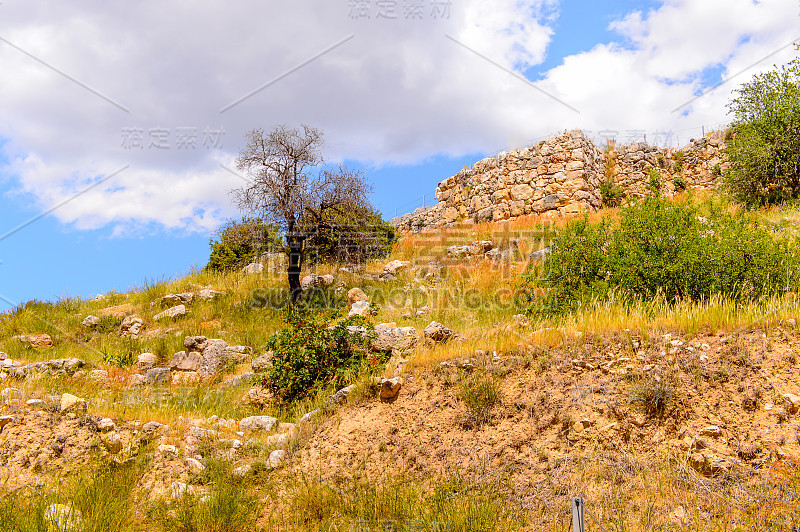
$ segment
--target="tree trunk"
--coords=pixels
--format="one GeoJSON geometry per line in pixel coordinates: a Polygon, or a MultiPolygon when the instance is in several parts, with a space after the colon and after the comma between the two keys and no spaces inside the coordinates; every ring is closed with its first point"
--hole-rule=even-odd
{"type": "Polygon", "coordinates": [[[291,295],[291,304],[295,304],[301,292],[301,284],[300,277],[302,265],[302,253],[303,237],[296,235],[289,235],[287,241],[289,254],[288,271],[288,278],[291,295]]]}

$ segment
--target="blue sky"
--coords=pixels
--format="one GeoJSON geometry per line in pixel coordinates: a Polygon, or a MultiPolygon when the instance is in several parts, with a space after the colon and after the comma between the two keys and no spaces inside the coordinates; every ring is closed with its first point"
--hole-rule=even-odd
{"type": "Polygon", "coordinates": [[[374,186],[373,203],[388,218],[432,201],[435,184],[483,157],[525,145],[559,131],[580,127],[596,138],[611,134],[624,141],[659,135],[663,143],[684,143],[702,129],[726,123],[725,104],[733,88],[752,74],[795,56],[789,43],[800,36],[800,9],[794,0],[755,3],[749,0],[659,1],[453,0],[446,15],[427,10],[411,17],[400,0],[392,17],[378,14],[376,2],[305,0],[293,3],[249,0],[235,6],[205,6],[185,13],[178,1],[165,0],[155,9],[85,0],[68,5],[43,5],[11,1],[0,4],[0,61],[6,74],[0,95],[0,236],[28,224],[0,240],[0,311],[27,300],[84,297],[139,285],[148,280],[177,277],[206,264],[209,237],[219,223],[238,214],[226,193],[240,182],[230,171],[246,130],[309,123],[326,132],[326,158],[363,169],[374,186]],[[743,73],[674,114],[672,110],[744,69],[743,73]],[[250,30],[254,20],[271,20],[271,32],[250,30]],[[178,136],[190,131],[196,144],[179,146],[178,136]],[[141,134],[143,146],[131,145],[131,132],[141,134]],[[514,73],[536,83],[535,88],[515,77],[514,73]],[[158,147],[159,131],[170,139],[158,147]]]}

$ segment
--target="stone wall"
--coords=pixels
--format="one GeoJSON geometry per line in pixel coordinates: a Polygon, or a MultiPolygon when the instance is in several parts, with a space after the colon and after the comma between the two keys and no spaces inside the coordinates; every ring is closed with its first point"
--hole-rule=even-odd
{"type": "Polygon", "coordinates": [[[642,143],[620,146],[609,152],[603,152],[579,130],[573,130],[524,149],[501,153],[495,157],[484,159],[439,183],[435,194],[438,204],[393,219],[392,223],[401,231],[418,231],[456,224],[506,220],[533,214],[549,217],[562,216],[594,211],[600,208],[602,203],[600,188],[606,176],[609,158],[613,158],[613,180],[620,188],[625,198],[645,195],[648,191],[650,168],[658,170],[661,175],[663,194],[669,196],[676,192],[675,180],[680,176],[689,189],[712,188],[727,165],[723,160],[721,150],[724,146],[724,132],[716,132],[679,149],[660,148],[642,143]]]}

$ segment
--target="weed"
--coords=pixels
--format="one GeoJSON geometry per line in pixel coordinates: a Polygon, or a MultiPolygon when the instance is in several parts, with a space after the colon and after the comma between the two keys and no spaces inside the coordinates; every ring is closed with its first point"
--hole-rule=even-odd
{"type": "Polygon", "coordinates": [[[641,381],[633,386],[629,393],[629,401],[643,410],[646,415],[651,416],[660,416],[664,415],[673,402],[675,397],[675,388],[670,384],[653,380],[647,379],[641,381]]]}
{"type": "Polygon", "coordinates": [[[463,401],[468,410],[467,424],[474,426],[483,424],[489,419],[491,410],[500,400],[500,390],[498,378],[489,371],[484,369],[479,369],[465,376],[460,380],[457,392],[457,396],[463,401]]]}

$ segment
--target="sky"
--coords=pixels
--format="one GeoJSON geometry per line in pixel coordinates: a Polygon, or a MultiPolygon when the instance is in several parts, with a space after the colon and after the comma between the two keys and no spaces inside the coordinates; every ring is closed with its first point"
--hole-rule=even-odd
{"type": "Polygon", "coordinates": [[[192,3],[170,0],[132,2],[3,0],[0,11],[0,311],[30,300],[87,297],[184,275],[207,262],[210,236],[223,221],[241,216],[229,194],[244,183],[233,169],[248,130],[309,124],[325,131],[324,159],[363,170],[373,186],[371,200],[387,219],[432,202],[437,183],[485,157],[536,142],[562,131],[579,127],[599,142],[610,136],[624,143],[640,140],[673,147],[727,123],[726,104],[735,88],[757,73],[795,58],[794,40],[800,42],[800,5],[797,0],[668,0],[664,1],[474,0],[243,0],[233,3],[192,3]]]}

